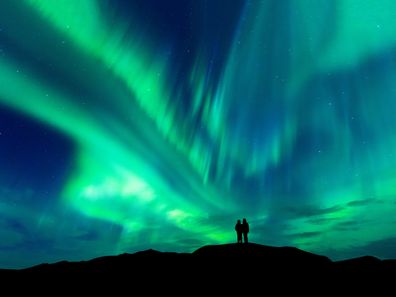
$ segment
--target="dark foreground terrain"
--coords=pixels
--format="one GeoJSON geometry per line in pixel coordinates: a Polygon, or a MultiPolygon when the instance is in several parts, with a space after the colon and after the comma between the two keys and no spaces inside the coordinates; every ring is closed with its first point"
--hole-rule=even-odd
{"type": "Polygon", "coordinates": [[[396,282],[396,260],[382,260],[372,257],[357,258],[344,261],[334,262],[326,257],[310,253],[291,247],[273,247],[250,243],[248,244],[232,244],[205,246],[198,249],[192,253],[173,253],[150,250],[143,251],[132,254],[123,254],[116,256],[108,256],[80,262],[70,262],[64,261],[52,264],[42,264],[30,268],[18,270],[0,270],[0,277],[4,282],[16,280],[23,284],[25,280],[35,280],[37,284],[49,285],[53,282],[67,284],[69,287],[80,283],[93,282],[96,290],[105,285],[114,286],[114,288],[125,287],[132,291],[143,288],[149,296],[149,291],[166,290],[180,293],[182,287],[188,287],[189,292],[184,292],[189,295],[200,290],[215,289],[219,291],[229,292],[247,289],[271,289],[279,292],[290,291],[311,291],[319,288],[322,293],[347,286],[357,291],[369,285],[381,288],[396,282]]]}

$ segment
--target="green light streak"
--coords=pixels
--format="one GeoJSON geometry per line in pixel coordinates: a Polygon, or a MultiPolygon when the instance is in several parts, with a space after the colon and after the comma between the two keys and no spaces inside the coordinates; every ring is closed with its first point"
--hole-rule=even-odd
{"type": "MultiPolygon", "coordinates": [[[[134,140],[127,144],[116,137],[100,121],[100,117],[93,117],[90,110],[83,109],[81,105],[76,103],[76,99],[65,94],[42,81],[38,80],[30,70],[20,67],[10,60],[0,59],[1,75],[6,78],[0,92],[2,103],[27,113],[43,122],[56,127],[75,140],[77,145],[76,167],[63,193],[64,201],[87,216],[102,219],[119,224],[135,232],[143,231],[147,226],[148,217],[159,217],[168,222],[189,233],[198,234],[210,241],[222,241],[230,232],[216,228],[204,220],[209,209],[220,211],[222,203],[217,197],[216,190],[208,185],[202,194],[202,185],[188,166],[181,165],[177,155],[169,157],[173,164],[195,196],[195,202],[191,202],[169,186],[161,176],[141,155],[138,140],[134,140]],[[206,204],[208,208],[200,206],[196,201],[206,204]],[[198,218],[201,224],[195,224],[198,218]],[[206,234],[208,229],[213,231],[206,234]],[[23,69],[19,72],[14,69],[23,69]]],[[[155,123],[156,130],[150,131],[145,127],[149,139],[157,140],[160,132],[170,143],[177,144],[177,149],[185,153],[196,169],[207,170],[200,165],[200,148],[196,145],[188,146],[179,138],[180,134],[175,128],[172,107],[169,103],[170,97],[164,85],[162,75],[166,64],[136,41],[126,42],[122,40],[127,30],[119,22],[112,29],[105,22],[96,2],[90,1],[78,8],[70,1],[62,1],[55,4],[51,1],[29,1],[29,4],[72,40],[78,48],[100,61],[112,73],[127,85],[131,95],[130,100],[136,100],[148,118],[155,123]],[[84,29],[80,30],[83,22],[84,29]]],[[[125,134],[122,128],[111,122],[118,131],[117,135],[125,134]]],[[[232,203],[228,202],[227,207],[232,209],[232,203]]],[[[130,108],[129,104],[120,108],[130,108]]],[[[137,114],[137,109],[130,114],[137,114]]],[[[133,139],[133,135],[128,136],[133,139]]]]}

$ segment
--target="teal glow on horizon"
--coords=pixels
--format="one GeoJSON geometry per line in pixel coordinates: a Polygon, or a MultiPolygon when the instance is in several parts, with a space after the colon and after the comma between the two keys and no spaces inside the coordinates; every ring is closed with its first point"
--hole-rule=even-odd
{"type": "Polygon", "coordinates": [[[390,0],[286,1],[253,1],[233,0],[233,8],[222,8],[219,1],[174,1],[165,5],[152,0],[143,1],[74,1],[26,0],[17,2],[7,0],[0,3],[0,107],[3,113],[38,123],[37,130],[50,131],[50,136],[33,135],[4,121],[0,123],[0,155],[12,155],[12,143],[24,144],[24,137],[47,142],[50,149],[61,135],[70,147],[32,156],[44,161],[60,155],[61,163],[50,173],[37,170],[30,176],[17,170],[17,166],[4,157],[0,181],[0,207],[1,221],[0,268],[19,267],[65,259],[77,260],[150,248],[166,251],[191,251],[205,244],[222,244],[236,241],[233,226],[237,219],[247,218],[251,227],[250,241],[268,245],[288,245],[325,255],[335,260],[369,254],[383,258],[396,258],[396,235],[393,227],[396,208],[396,99],[396,2],[390,0]],[[41,189],[39,180],[44,180],[50,190],[41,189]],[[49,176],[60,184],[52,184],[49,176]]]}

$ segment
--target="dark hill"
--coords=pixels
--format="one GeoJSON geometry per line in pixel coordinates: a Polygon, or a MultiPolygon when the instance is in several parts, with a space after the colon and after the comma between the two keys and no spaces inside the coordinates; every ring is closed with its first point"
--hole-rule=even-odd
{"type": "Polygon", "coordinates": [[[247,244],[229,244],[204,246],[191,253],[177,253],[148,250],[135,253],[101,257],[87,261],[71,262],[64,261],[52,264],[42,264],[25,269],[17,270],[0,270],[0,275],[3,280],[9,277],[18,279],[65,280],[69,283],[74,283],[93,279],[103,285],[113,280],[128,279],[127,283],[122,285],[143,286],[148,290],[158,288],[159,284],[169,288],[176,284],[183,284],[198,288],[213,286],[229,290],[231,286],[238,284],[249,284],[249,287],[262,286],[276,288],[282,291],[294,289],[301,291],[307,288],[313,288],[313,284],[328,288],[332,288],[336,284],[357,284],[361,285],[371,283],[375,280],[393,279],[396,275],[396,262],[392,260],[382,261],[373,257],[365,257],[336,262],[332,261],[326,257],[314,254],[292,247],[274,247],[251,243],[247,244]],[[102,284],[100,280],[107,280],[102,284]]]}

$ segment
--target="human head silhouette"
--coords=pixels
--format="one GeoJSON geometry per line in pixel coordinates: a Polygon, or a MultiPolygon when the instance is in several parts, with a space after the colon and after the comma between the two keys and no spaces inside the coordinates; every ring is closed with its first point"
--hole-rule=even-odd
{"type": "Polygon", "coordinates": [[[247,222],[245,217],[244,219],[243,217],[243,223],[246,223],[247,222]]]}

